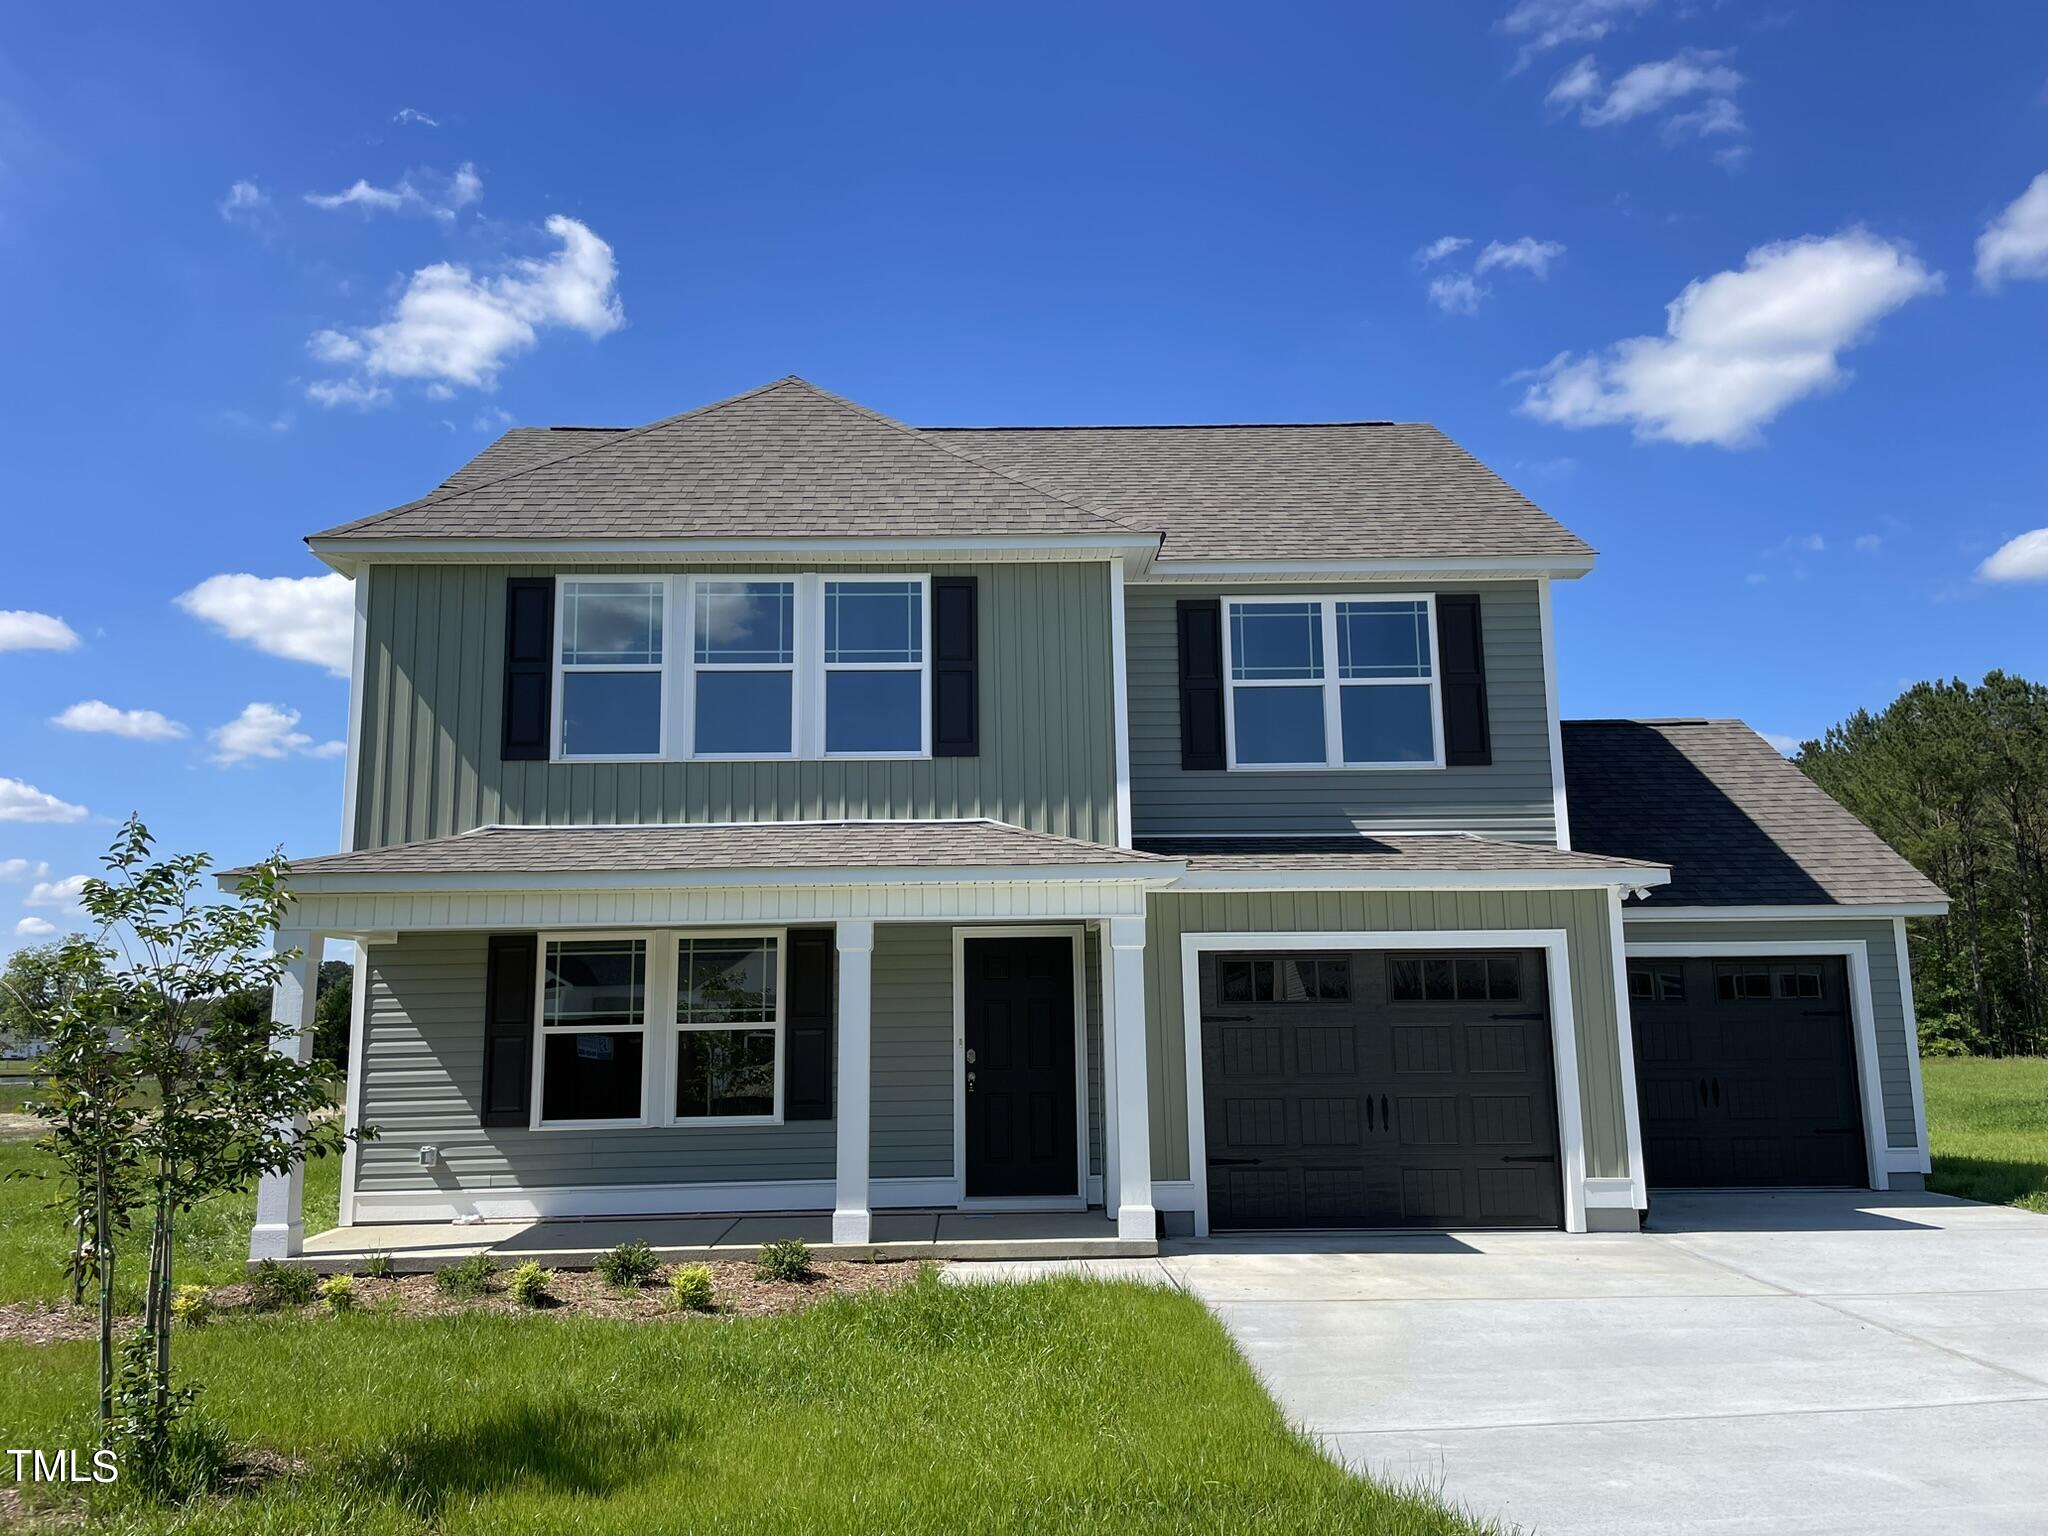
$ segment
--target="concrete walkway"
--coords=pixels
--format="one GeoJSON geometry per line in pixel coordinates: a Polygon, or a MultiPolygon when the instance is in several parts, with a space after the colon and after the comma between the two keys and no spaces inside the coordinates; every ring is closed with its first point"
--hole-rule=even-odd
{"type": "MultiPolygon", "coordinates": [[[[1184,1286],[1218,1313],[1290,1418],[1320,1438],[1333,1456],[1385,1479],[1435,1484],[1465,1508],[1547,1536],[1656,1536],[1680,1532],[1735,1536],[1862,1536],[1882,1532],[2001,1536],[2048,1531],[2048,1218],[1929,1195],[1790,1193],[1659,1196],[1651,1232],[1640,1236],[1497,1233],[1274,1239],[1170,1247],[1162,1257],[1079,1266],[1184,1286]]],[[[1033,1266],[958,1265],[948,1275],[961,1280],[1028,1272],[1033,1266]]]]}

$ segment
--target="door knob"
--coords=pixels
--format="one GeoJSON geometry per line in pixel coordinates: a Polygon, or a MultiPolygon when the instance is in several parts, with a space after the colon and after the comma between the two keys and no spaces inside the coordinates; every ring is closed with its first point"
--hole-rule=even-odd
{"type": "Polygon", "coordinates": [[[966,1092],[971,1095],[975,1090],[976,1074],[971,1070],[966,1073],[966,1092]]]}

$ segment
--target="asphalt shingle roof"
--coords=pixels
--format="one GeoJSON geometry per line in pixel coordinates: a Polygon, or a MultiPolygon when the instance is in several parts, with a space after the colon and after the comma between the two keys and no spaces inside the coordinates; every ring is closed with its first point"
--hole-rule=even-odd
{"type": "Polygon", "coordinates": [[[1185,860],[1191,873],[1208,871],[1303,872],[1369,871],[1540,874],[1561,871],[1657,872],[1655,861],[1615,857],[1465,834],[1392,836],[1363,835],[1322,838],[1142,838],[1140,846],[1151,853],[1185,860]]]}
{"type": "Polygon", "coordinates": [[[921,868],[1045,868],[1087,866],[1148,866],[1163,862],[1151,855],[986,820],[771,822],[745,824],[487,827],[461,834],[291,862],[293,875],[570,874],[921,868]]]}
{"type": "Polygon", "coordinates": [[[1583,560],[1592,550],[1432,426],[1385,422],[1184,427],[910,428],[792,377],[745,394],[640,428],[515,428],[422,499],[315,535],[322,540],[1022,535],[1160,535],[1167,560],[1203,560],[1520,556],[1583,560]]]}
{"type": "Polygon", "coordinates": [[[1746,725],[1736,720],[1563,721],[1562,736],[1572,841],[1577,848],[1670,864],[1673,881],[1652,891],[1647,906],[1886,904],[1944,901],[1944,893],[1746,725]]]}

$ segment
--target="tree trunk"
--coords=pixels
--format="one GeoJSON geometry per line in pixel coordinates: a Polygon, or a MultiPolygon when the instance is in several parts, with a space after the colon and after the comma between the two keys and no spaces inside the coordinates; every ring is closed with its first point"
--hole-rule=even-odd
{"type": "Polygon", "coordinates": [[[99,1288],[99,1417],[103,1447],[107,1443],[112,1418],[114,1373],[113,1356],[113,1256],[110,1238],[108,1207],[111,1195],[104,1150],[98,1157],[95,1188],[94,1233],[95,1270],[99,1288]]]}

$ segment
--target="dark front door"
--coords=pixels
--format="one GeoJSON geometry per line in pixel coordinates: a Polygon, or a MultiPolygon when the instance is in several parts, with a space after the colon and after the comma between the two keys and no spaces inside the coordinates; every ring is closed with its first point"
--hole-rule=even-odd
{"type": "Polygon", "coordinates": [[[1539,951],[1470,951],[1455,953],[1248,953],[1205,956],[1201,977],[1204,1112],[1211,1225],[1217,1228],[1557,1226],[1562,1219],[1553,1067],[1543,957],[1539,951]]]}
{"type": "Polygon", "coordinates": [[[1840,957],[1772,958],[1631,959],[1628,966],[1647,1181],[1666,1187],[1789,1185],[1862,1186],[1868,1178],[1844,961],[1840,957]]]}
{"type": "Polygon", "coordinates": [[[1078,1192],[1073,944],[1067,937],[969,938],[964,945],[965,993],[965,1192],[969,1197],[1076,1196],[1078,1192]]]}

